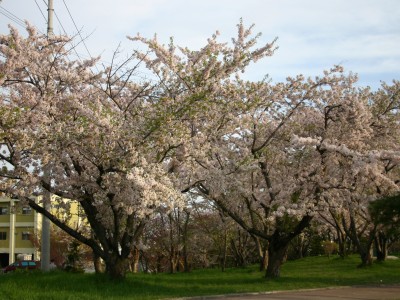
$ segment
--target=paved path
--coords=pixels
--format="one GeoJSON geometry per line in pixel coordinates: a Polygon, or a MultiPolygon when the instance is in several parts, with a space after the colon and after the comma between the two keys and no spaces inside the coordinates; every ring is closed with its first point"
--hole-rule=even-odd
{"type": "Polygon", "coordinates": [[[243,300],[304,300],[308,299],[317,300],[355,300],[359,299],[366,300],[400,300],[400,285],[392,285],[394,286],[358,287],[343,287],[335,288],[317,289],[309,290],[273,292],[235,295],[230,295],[210,297],[204,297],[203,299],[243,300]]]}

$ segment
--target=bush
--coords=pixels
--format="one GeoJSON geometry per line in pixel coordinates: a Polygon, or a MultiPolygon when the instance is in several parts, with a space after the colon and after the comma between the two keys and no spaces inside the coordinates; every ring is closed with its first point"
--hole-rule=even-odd
{"type": "Polygon", "coordinates": [[[337,243],[336,243],[332,241],[323,241],[322,243],[322,247],[324,250],[325,255],[327,255],[329,257],[331,257],[329,256],[338,252],[338,247],[337,243]]]}

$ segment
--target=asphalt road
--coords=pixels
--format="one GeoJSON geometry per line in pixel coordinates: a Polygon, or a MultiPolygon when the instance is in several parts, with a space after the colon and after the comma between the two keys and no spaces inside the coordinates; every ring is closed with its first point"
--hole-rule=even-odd
{"type": "Polygon", "coordinates": [[[317,289],[309,290],[273,292],[248,294],[215,296],[200,298],[201,297],[195,299],[206,299],[208,300],[215,299],[228,300],[226,299],[237,300],[263,300],[261,299],[270,300],[304,300],[308,299],[317,300],[353,300],[357,299],[368,300],[400,300],[400,285],[393,285],[393,286],[355,287],[343,287],[335,288],[317,289]]]}

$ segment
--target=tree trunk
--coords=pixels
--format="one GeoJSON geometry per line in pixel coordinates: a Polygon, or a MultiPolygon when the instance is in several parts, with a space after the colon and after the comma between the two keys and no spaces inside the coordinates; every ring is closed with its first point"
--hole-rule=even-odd
{"type": "Polygon", "coordinates": [[[261,243],[260,238],[253,235],[251,235],[256,245],[259,258],[259,263],[260,261],[259,268],[260,272],[266,271],[268,264],[268,245],[269,245],[268,241],[264,241],[264,243],[261,243]]]}
{"type": "Polygon", "coordinates": [[[190,266],[188,254],[188,226],[190,218],[190,212],[186,212],[186,216],[183,229],[183,266],[184,272],[190,272],[190,266]]]}
{"type": "Polygon", "coordinates": [[[338,244],[338,253],[341,258],[345,258],[347,256],[346,245],[346,241],[345,234],[338,228],[336,228],[337,234],[338,240],[337,238],[338,244]]]}
{"type": "Polygon", "coordinates": [[[281,225],[278,221],[277,227],[274,232],[269,241],[268,250],[268,265],[265,276],[267,278],[275,278],[280,277],[280,271],[282,264],[286,261],[288,248],[291,241],[292,240],[303,232],[304,229],[309,226],[312,219],[311,216],[306,215],[293,227],[292,231],[288,233],[284,219],[281,225]],[[279,227],[280,225],[283,226],[283,231],[279,227]]]}
{"type": "Polygon", "coordinates": [[[363,248],[359,250],[361,259],[361,265],[360,263],[359,267],[364,267],[371,266],[372,264],[372,256],[371,252],[372,248],[370,247],[368,248],[363,248]]]}
{"type": "Polygon", "coordinates": [[[164,256],[159,254],[157,255],[156,268],[156,273],[161,273],[162,271],[162,261],[164,257],[162,257],[164,256]]]}
{"type": "Polygon", "coordinates": [[[380,230],[375,238],[375,247],[376,251],[377,261],[381,262],[386,260],[387,256],[387,239],[385,233],[381,231],[380,230]]]}
{"type": "Polygon", "coordinates": [[[175,273],[177,272],[177,268],[179,260],[179,252],[174,248],[176,247],[172,246],[170,252],[171,250],[170,257],[170,273],[175,273]]]}
{"type": "Polygon", "coordinates": [[[104,272],[103,267],[100,256],[98,256],[93,250],[93,260],[95,272],[97,274],[102,273],[104,272]]]}
{"type": "Polygon", "coordinates": [[[183,249],[183,268],[185,273],[187,273],[191,271],[190,266],[186,243],[185,242],[183,249]]]}
{"type": "Polygon", "coordinates": [[[266,271],[269,264],[268,249],[266,249],[268,248],[264,249],[263,254],[260,261],[260,269],[259,267],[260,272],[266,271]]]}
{"type": "Polygon", "coordinates": [[[298,245],[298,259],[303,258],[304,246],[304,235],[302,234],[300,234],[297,239],[298,245]]]}
{"type": "Polygon", "coordinates": [[[227,230],[225,227],[224,233],[224,237],[223,250],[221,262],[221,271],[224,272],[226,267],[227,255],[227,247],[228,249],[227,242],[228,237],[227,230]]]}
{"type": "Polygon", "coordinates": [[[289,243],[288,243],[271,242],[268,251],[268,264],[265,276],[267,278],[276,278],[280,277],[280,272],[282,264],[284,263],[286,259],[287,249],[288,249],[289,243]]]}
{"type": "Polygon", "coordinates": [[[133,273],[138,273],[139,271],[139,267],[140,251],[136,247],[131,251],[130,262],[130,271],[133,273]]]}
{"type": "Polygon", "coordinates": [[[361,263],[358,267],[364,267],[372,265],[372,245],[374,241],[376,233],[376,226],[369,230],[369,232],[365,233],[366,230],[357,230],[354,212],[351,206],[349,210],[350,214],[350,221],[349,236],[356,247],[356,248],[360,255],[361,263]]]}
{"type": "Polygon", "coordinates": [[[244,254],[242,250],[244,248],[240,244],[241,242],[239,237],[238,242],[238,247],[236,244],[234,239],[231,239],[230,241],[232,252],[232,253],[234,256],[234,257],[236,264],[237,267],[245,267],[246,265],[246,260],[244,256],[244,254]]]}
{"type": "Polygon", "coordinates": [[[113,254],[108,257],[105,261],[106,265],[106,272],[111,278],[112,279],[117,280],[124,279],[127,271],[129,268],[129,259],[127,258],[122,258],[118,255],[113,254]]]}
{"type": "Polygon", "coordinates": [[[329,210],[333,220],[333,222],[331,225],[335,228],[337,237],[338,249],[338,253],[341,258],[345,258],[346,257],[348,252],[347,250],[348,248],[346,244],[347,242],[347,238],[349,231],[346,227],[346,223],[344,215],[342,213],[338,213],[333,210],[329,210]]]}

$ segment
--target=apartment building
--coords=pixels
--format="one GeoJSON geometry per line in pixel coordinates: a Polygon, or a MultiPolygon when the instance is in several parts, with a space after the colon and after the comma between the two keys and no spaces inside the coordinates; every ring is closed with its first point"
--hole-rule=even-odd
{"type": "Polygon", "coordinates": [[[13,200],[2,195],[0,195],[0,265],[3,267],[15,261],[17,257],[22,255],[26,259],[39,259],[39,254],[33,242],[41,225],[41,215],[32,210],[29,206],[20,206],[17,200],[13,200]]]}
{"type": "MultiPolygon", "coordinates": [[[[18,201],[6,197],[0,193],[0,267],[6,266],[17,260],[17,256],[26,259],[40,260],[40,252],[34,244],[36,237],[41,234],[42,222],[42,215],[33,210],[28,206],[21,205],[18,201]]],[[[78,201],[74,201],[69,199],[63,199],[53,195],[51,197],[51,212],[60,220],[66,223],[73,228],[78,228],[82,226],[88,226],[87,221],[78,201]]]]}

